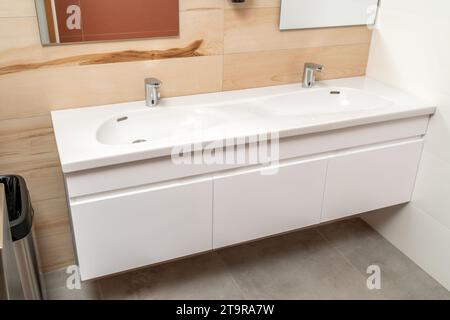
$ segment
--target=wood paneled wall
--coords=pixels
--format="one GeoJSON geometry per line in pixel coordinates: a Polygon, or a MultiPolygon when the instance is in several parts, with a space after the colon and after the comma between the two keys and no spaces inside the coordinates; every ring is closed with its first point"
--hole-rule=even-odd
{"type": "Polygon", "coordinates": [[[325,79],[365,75],[371,32],[365,27],[351,27],[286,31],[278,31],[280,0],[249,0],[243,5],[234,5],[228,0],[180,0],[180,36],[174,38],[72,45],[43,48],[40,44],[38,29],[33,0],[0,0],[0,68],[12,65],[34,63],[88,54],[94,54],[125,50],[147,51],[186,47],[198,40],[203,41],[196,55],[190,57],[88,65],[57,65],[47,68],[0,75],[0,173],[22,174],[28,182],[36,213],[35,225],[41,260],[41,268],[45,271],[56,269],[73,263],[74,257],[62,176],[49,111],[51,110],[144,99],[143,79],[150,76],[159,77],[165,83],[161,90],[163,97],[300,82],[304,61],[323,63],[326,71],[318,77],[325,79]]]}

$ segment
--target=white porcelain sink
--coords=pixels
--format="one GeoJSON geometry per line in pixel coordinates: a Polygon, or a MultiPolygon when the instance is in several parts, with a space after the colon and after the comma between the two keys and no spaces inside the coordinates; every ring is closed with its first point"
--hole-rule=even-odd
{"type": "Polygon", "coordinates": [[[286,116],[290,117],[294,116],[317,115],[341,113],[346,112],[355,112],[388,107],[393,105],[393,102],[382,97],[362,90],[343,87],[333,87],[327,88],[312,89],[273,97],[269,97],[262,99],[258,103],[267,114],[278,116],[286,116]]]}
{"type": "Polygon", "coordinates": [[[206,130],[214,127],[221,123],[221,118],[216,114],[205,108],[194,110],[188,113],[184,112],[176,112],[180,110],[152,108],[144,111],[138,111],[116,115],[105,122],[98,128],[97,135],[97,140],[101,143],[111,145],[118,145],[143,143],[158,140],[176,139],[181,137],[199,135],[206,130]]]}
{"type": "Polygon", "coordinates": [[[313,89],[304,89],[298,84],[214,93],[162,99],[157,107],[149,108],[141,101],[88,108],[71,109],[51,112],[63,171],[66,173],[170,155],[174,147],[219,141],[232,138],[252,136],[263,133],[277,132],[281,139],[289,137],[346,128],[368,124],[432,114],[436,111],[432,105],[403,92],[366,77],[359,77],[318,82],[313,89]]]}

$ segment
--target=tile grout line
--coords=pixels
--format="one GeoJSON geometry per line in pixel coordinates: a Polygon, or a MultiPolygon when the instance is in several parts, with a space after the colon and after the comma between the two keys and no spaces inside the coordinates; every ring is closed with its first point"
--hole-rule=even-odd
{"type": "Polygon", "coordinates": [[[333,244],[322,232],[316,229],[315,231],[330,245],[332,249],[338,253],[352,268],[353,269],[365,279],[366,278],[366,274],[363,274],[341,251],[340,249],[333,245],[333,244]]]}
{"type": "Polygon", "coordinates": [[[99,300],[105,300],[105,298],[102,287],[100,281],[95,281],[95,285],[96,285],[99,297],[98,301],[99,300]]]}
{"type": "MultiPolygon", "coordinates": [[[[333,244],[320,230],[316,229],[315,231],[330,245],[332,249],[338,253],[350,266],[353,270],[354,270],[360,275],[362,279],[367,279],[366,277],[367,275],[362,273],[342,252],[340,249],[333,245],[333,244]]],[[[377,299],[386,299],[386,298],[383,292],[381,292],[380,297],[377,299]]]]}
{"type": "Polygon", "coordinates": [[[215,251],[215,252],[225,267],[227,272],[231,278],[231,279],[243,296],[245,301],[250,299],[246,293],[244,291],[235,278],[228,264],[222,257],[219,252],[215,251]]]}

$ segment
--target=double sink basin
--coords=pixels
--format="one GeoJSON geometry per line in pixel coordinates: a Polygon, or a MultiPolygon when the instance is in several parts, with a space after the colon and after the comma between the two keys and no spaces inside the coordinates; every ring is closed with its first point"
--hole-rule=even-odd
{"type": "Polygon", "coordinates": [[[252,136],[268,133],[277,133],[281,139],[289,137],[322,132],[393,120],[433,114],[436,110],[431,104],[406,93],[366,77],[358,77],[317,82],[315,88],[305,89],[299,84],[295,84],[161,99],[158,106],[152,108],[146,107],[144,101],[124,103],[94,107],[52,111],[52,118],[63,172],[67,173],[171,155],[174,147],[200,143],[204,145],[214,141],[252,136]]]}
{"type": "Polygon", "coordinates": [[[105,121],[98,129],[96,136],[100,143],[108,145],[119,145],[145,143],[162,139],[175,142],[179,139],[189,137],[193,139],[212,134],[218,138],[222,135],[229,136],[238,131],[240,135],[254,134],[267,130],[268,126],[276,130],[280,130],[285,127],[293,126],[300,121],[307,122],[330,119],[337,114],[343,115],[348,114],[353,116],[368,110],[387,108],[392,106],[393,102],[364,90],[345,87],[332,87],[328,88],[317,88],[295,92],[290,92],[235,101],[208,105],[191,109],[184,107],[166,107],[162,106],[139,111],[118,114],[105,121]]]}

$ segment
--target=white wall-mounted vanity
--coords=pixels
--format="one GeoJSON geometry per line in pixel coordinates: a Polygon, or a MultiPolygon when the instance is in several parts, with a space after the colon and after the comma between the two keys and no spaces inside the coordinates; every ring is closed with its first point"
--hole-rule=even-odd
{"type": "MultiPolygon", "coordinates": [[[[320,82],[312,89],[302,89],[300,84],[163,99],[157,108],[146,108],[144,101],[89,108],[54,111],[52,116],[69,202],[78,262],[83,281],[277,234],[376,209],[410,201],[429,119],[436,110],[432,105],[368,78],[361,77],[320,82]],[[176,164],[170,156],[174,146],[193,144],[200,149],[210,142],[238,137],[243,138],[267,132],[279,132],[279,162],[268,165],[240,164],[176,164]],[[277,174],[263,174],[275,168],[277,174]]],[[[245,143],[235,147],[250,150],[256,145],[245,143]]]]}

